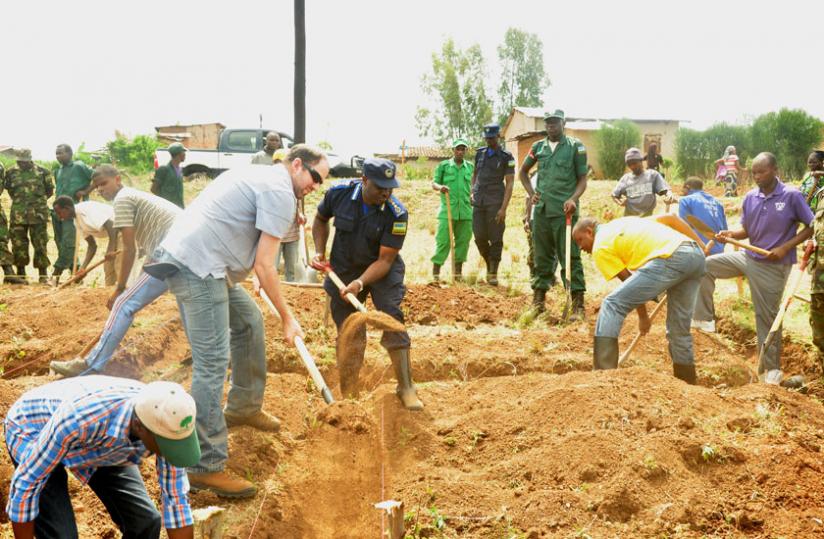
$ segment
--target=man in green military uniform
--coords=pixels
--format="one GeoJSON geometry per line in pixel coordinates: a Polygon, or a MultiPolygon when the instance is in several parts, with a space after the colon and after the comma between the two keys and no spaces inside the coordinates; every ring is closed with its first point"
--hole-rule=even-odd
{"type": "Polygon", "coordinates": [[[565,238],[566,232],[566,216],[571,214],[573,227],[579,218],[578,202],[587,185],[587,158],[585,146],[578,139],[564,135],[565,115],[561,109],[544,115],[547,137],[534,143],[519,171],[519,179],[535,205],[533,223],[534,274],[532,279],[533,305],[539,312],[544,312],[546,291],[555,283],[554,269],[559,261],[562,268],[562,277],[565,287],[570,287],[572,298],[572,311],[570,319],[582,319],[584,315],[584,302],[585,282],[579,247],[572,241],[571,250],[572,282],[567,284],[565,275],[566,265],[565,238]],[[529,171],[537,162],[538,168],[537,186],[533,190],[529,178],[529,171]]]}
{"type": "MultiPolygon", "coordinates": [[[[824,208],[820,204],[816,210],[814,224],[814,236],[815,248],[810,260],[810,272],[812,273],[811,288],[810,323],[812,331],[812,339],[819,351],[819,360],[824,369],[824,208]]],[[[807,198],[818,200],[824,195],[824,187],[820,187],[816,191],[811,193],[813,196],[807,198]]]]}
{"type": "MultiPolygon", "coordinates": [[[[56,149],[56,158],[60,165],[55,174],[55,196],[70,196],[76,201],[87,200],[91,187],[92,169],[81,161],[73,161],[73,150],[68,144],[59,144],[56,149]]],[[[56,282],[64,270],[71,270],[74,264],[75,254],[76,232],[74,220],[60,221],[52,210],[51,217],[54,234],[54,240],[58,249],[58,257],[54,264],[53,276],[56,282]]]]}
{"type": "MultiPolygon", "coordinates": [[[[25,280],[18,277],[12,268],[13,261],[11,252],[8,247],[9,239],[9,230],[8,223],[4,211],[0,207],[0,265],[4,272],[4,282],[7,284],[20,284],[25,283],[25,280]]],[[[0,194],[1,196],[4,188],[5,169],[0,163],[0,194]]]]}
{"type": "Polygon", "coordinates": [[[450,206],[455,247],[455,272],[454,279],[459,282],[462,278],[462,265],[466,260],[472,233],[472,207],[470,199],[471,182],[474,169],[474,165],[464,160],[468,144],[464,139],[456,139],[453,143],[453,158],[441,162],[435,170],[432,188],[442,194],[436,237],[436,251],[432,258],[433,266],[433,280],[438,282],[441,268],[450,252],[450,233],[445,192],[450,196],[450,206]]]}
{"type": "Polygon", "coordinates": [[[185,159],[186,153],[186,148],[180,143],[174,143],[168,147],[168,151],[172,158],[167,164],[159,167],[156,171],[151,187],[152,193],[173,203],[184,209],[183,190],[183,177],[181,166],[185,159]]]}
{"type": "Polygon", "coordinates": [[[49,218],[47,199],[53,195],[54,187],[48,170],[33,163],[30,150],[21,148],[18,153],[16,166],[11,168],[5,175],[4,186],[12,201],[10,216],[10,224],[13,258],[19,276],[25,277],[25,269],[29,262],[29,239],[34,249],[33,266],[38,269],[40,282],[45,283],[48,278],[47,272],[49,264],[47,253],[48,234],[47,225],[49,218]]]}

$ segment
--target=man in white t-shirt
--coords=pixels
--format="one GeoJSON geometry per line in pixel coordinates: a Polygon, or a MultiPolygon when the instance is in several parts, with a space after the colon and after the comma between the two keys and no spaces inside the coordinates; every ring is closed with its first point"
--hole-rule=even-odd
{"type": "Polygon", "coordinates": [[[85,258],[77,273],[85,276],[86,270],[97,252],[97,243],[95,238],[108,238],[108,242],[104,267],[106,286],[114,285],[117,277],[115,267],[115,253],[117,249],[117,231],[113,225],[114,211],[110,205],[94,201],[88,201],[76,203],[68,196],[59,196],[53,203],[54,213],[60,221],[74,220],[78,236],[84,239],[88,243],[85,258]]]}

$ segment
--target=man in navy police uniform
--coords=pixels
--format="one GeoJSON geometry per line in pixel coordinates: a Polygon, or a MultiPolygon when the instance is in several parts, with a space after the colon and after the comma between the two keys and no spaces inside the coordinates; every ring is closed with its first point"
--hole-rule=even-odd
{"type": "Polygon", "coordinates": [[[475,169],[472,179],[471,200],[473,207],[473,231],[477,248],[487,267],[487,283],[494,286],[498,286],[497,273],[503,248],[506,213],[513,192],[515,163],[513,155],[499,146],[500,127],[496,124],[490,124],[484,127],[484,136],[487,146],[477,150],[475,157],[475,169]]]}
{"type": "MultiPolygon", "coordinates": [[[[403,323],[404,318],[400,306],[406,291],[404,284],[405,266],[399,253],[407,233],[408,211],[391,192],[400,185],[395,176],[395,165],[390,160],[373,158],[364,161],[362,180],[336,185],[327,191],[317,210],[312,229],[316,253],[311,266],[322,271],[327,264],[325,256],[330,229],[329,222],[333,217],[336,230],[331,251],[330,262],[333,269],[348,286],[342,291],[327,277],[323,286],[331,298],[331,313],[338,329],[355,309],[344,297],[350,292],[363,302],[370,293],[376,308],[403,323]]],[[[407,409],[417,411],[423,408],[412,381],[410,355],[410,337],[406,331],[395,332],[385,331],[380,342],[390,355],[398,382],[397,395],[407,409]]],[[[366,340],[366,329],[363,325],[353,350],[338,350],[341,390],[345,397],[356,393],[358,374],[362,363],[366,340]],[[342,354],[349,355],[349,361],[342,361],[342,354]]]]}

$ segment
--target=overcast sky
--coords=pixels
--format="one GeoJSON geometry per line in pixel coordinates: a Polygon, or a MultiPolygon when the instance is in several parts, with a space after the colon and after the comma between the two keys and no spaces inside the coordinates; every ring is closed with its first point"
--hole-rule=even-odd
{"type": "MultiPolygon", "coordinates": [[[[496,47],[510,25],[538,34],[543,39],[546,69],[552,83],[545,96],[545,107],[562,108],[571,116],[678,118],[699,129],[717,121],[738,122],[781,107],[799,107],[824,118],[821,66],[824,2],[787,0],[778,3],[698,0],[649,2],[615,1],[539,2],[357,1],[307,1],[307,136],[310,141],[328,140],[339,151],[379,152],[396,149],[404,138],[411,144],[422,143],[413,123],[416,106],[421,103],[420,80],[445,37],[452,36],[460,46],[480,43],[492,75],[497,71],[496,47]]],[[[50,1],[4,2],[0,46],[5,64],[0,122],[0,144],[32,147],[36,158],[53,158],[54,145],[63,142],[99,149],[118,130],[131,134],[152,133],[154,126],[219,121],[230,127],[256,127],[261,113],[266,127],[292,132],[293,39],[293,3],[288,0],[252,1],[101,1],[54,2],[50,1]]]]}

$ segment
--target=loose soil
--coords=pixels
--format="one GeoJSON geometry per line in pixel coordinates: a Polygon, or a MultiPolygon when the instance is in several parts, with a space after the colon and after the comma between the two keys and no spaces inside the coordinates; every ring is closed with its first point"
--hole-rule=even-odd
{"type": "MultiPolygon", "coordinates": [[[[820,480],[824,467],[824,411],[815,391],[806,395],[750,382],[755,368],[752,336],[721,321],[719,335],[694,335],[700,385],[690,387],[672,377],[661,314],[621,370],[591,373],[592,329],[600,298],[589,298],[587,322],[562,326],[555,319],[563,307],[563,293],[549,299],[549,314],[533,320],[526,310],[530,297],[482,287],[411,285],[404,306],[415,377],[426,408],[421,414],[404,412],[395,396],[391,367],[377,331],[368,330],[361,396],[326,406],[308,377],[297,354],[282,341],[279,320],[265,314],[269,373],[264,409],[283,419],[282,432],[273,436],[242,427],[230,431],[230,470],[257,483],[261,492],[249,501],[226,501],[204,492],[191,495],[194,506],[227,506],[226,538],[360,538],[380,536],[381,514],[372,505],[384,499],[403,500],[409,517],[408,532],[416,537],[522,538],[561,537],[824,537],[824,494],[820,480]]],[[[49,360],[73,358],[96,335],[107,318],[105,290],[78,287],[57,293],[34,287],[0,287],[0,347],[6,380],[0,380],[0,414],[26,389],[55,379],[46,371],[49,360]]],[[[140,315],[107,372],[149,380],[163,378],[189,384],[188,349],[172,296],[165,296],[140,315]]],[[[338,398],[334,327],[324,324],[325,298],[321,290],[289,288],[286,295],[306,333],[306,343],[338,398]]],[[[104,509],[89,490],[71,482],[82,537],[117,537],[104,509]]],[[[809,349],[785,340],[785,356],[789,374],[821,374],[809,349]]],[[[12,469],[5,451],[0,451],[0,494],[6,495],[12,469]]],[[[150,494],[159,498],[152,461],[142,466],[150,494]]],[[[626,323],[620,345],[625,350],[637,329],[634,315],[626,323]]]]}

